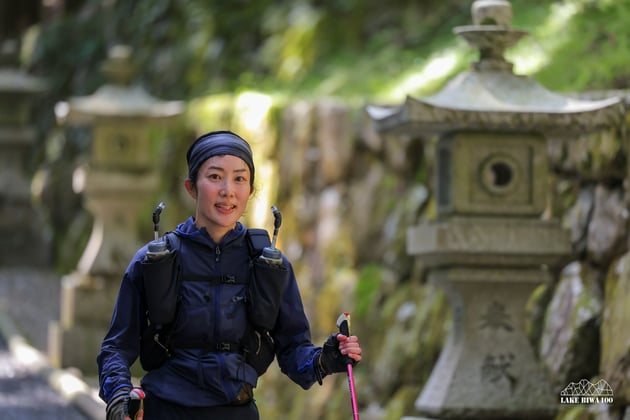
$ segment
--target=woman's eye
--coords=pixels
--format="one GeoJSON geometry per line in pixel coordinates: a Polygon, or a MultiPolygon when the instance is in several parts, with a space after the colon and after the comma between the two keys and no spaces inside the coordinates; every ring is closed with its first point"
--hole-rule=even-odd
{"type": "Polygon", "coordinates": [[[209,174],[208,177],[209,179],[216,180],[220,179],[220,176],[217,174],[209,174]]]}

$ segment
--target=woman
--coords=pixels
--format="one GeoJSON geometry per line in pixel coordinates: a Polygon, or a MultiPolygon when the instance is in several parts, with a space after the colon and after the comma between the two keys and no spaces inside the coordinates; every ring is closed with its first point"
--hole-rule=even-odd
{"type": "MultiPolygon", "coordinates": [[[[132,389],[130,367],[140,354],[140,338],[147,325],[147,311],[143,279],[142,264],[146,259],[147,245],[140,249],[133,258],[124,274],[109,330],[104,339],[97,359],[99,371],[100,396],[107,404],[107,419],[120,420],[130,418],[130,396],[145,392],[144,411],[147,419],[260,419],[252,392],[258,379],[257,369],[246,362],[246,356],[239,346],[227,346],[223,343],[242,342],[244,332],[252,329],[247,314],[247,284],[236,282],[209,282],[207,278],[250,278],[250,250],[246,243],[247,229],[239,222],[254,191],[255,170],[250,146],[244,139],[229,131],[216,131],[200,136],[187,151],[188,176],[185,182],[186,191],[196,202],[195,215],[179,225],[175,232],[179,240],[178,250],[182,269],[177,311],[172,334],[172,355],[160,366],[150,371],[142,378],[141,391],[132,389]]],[[[348,361],[355,363],[361,361],[361,349],[357,337],[333,333],[322,347],[313,344],[294,273],[288,260],[282,255],[282,264],[287,274],[287,285],[281,293],[279,311],[275,323],[269,332],[275,344],[275,355],[282,371],[306,390],[327,375],[336,372],[344,372],[348,361]]]]}

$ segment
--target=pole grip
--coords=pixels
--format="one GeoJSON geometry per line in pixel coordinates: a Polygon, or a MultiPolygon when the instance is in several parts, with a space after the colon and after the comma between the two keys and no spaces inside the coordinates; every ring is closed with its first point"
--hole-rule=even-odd
{"type": "Polygon", "coordinates": [[[336,324],[338,328],[340,333],[346,336],[350,336],[350,313],[348,312],[343,312],[339,317],[336,324]]]}
{"type": "MultiPolygon", "coordinates": [[[[336,324],[338,328],[340,334],[342,334],[349,338],[350,334],[350,312],[343,312],[339,317],[336,324]]],[[[344,356],[344,361],[345,359],[346,364],[352,365],[353,361],[348,356],[344,356]]]]}

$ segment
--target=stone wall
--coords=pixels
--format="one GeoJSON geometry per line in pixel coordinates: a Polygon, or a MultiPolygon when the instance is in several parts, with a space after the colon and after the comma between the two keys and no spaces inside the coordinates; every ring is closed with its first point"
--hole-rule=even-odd
{"type": "MultiPolygon", "coordinates": [[[[449,327],[450,309],[441,293],[422,282],[422,269],[405,251],[406,227],[433,216],[431,168],[433,139],[387,138],[376,135],[362,109],[331,99],[312,102],[290,103],[280,108],[275,153],[267,156],[277,164],[278,179],[269,181],[278,183],[276,201],[287,222],[282,232],[283,251],[294,261],[307,308],[314,327],[315,341],[324,339],[341,310],[352,310],[354,331],[361,336],[367,359],[355,371],[363,418],[392,419],[414,414],[413,404],[432,369],[449,327]]],[[[628,355],[630,332],[625,332],[627,290],[630,284],[628,273],[628,231],[626,146],[624,134],[615,131],[594,136],[581,136],[568,145],[549,139],[552,190],[547,215],[556,214],[571,233],[574,256],[562,271],[555,274],[553,283],[539,287],[528,305],[530,340],[551,378],[556,397],[572,381],[605,379],[614,390],[615,406],[560,407],[559,419],[582,410],[584,418],[613,418],[624,414],[629,395],[627,384],[630,373],[628,355]]],[[[343,376],[305,394],[293,388],[262,386],[264,411],[267,401],[278,401],[275,391],[282,389],[282,400],[303,418],[347,418],[350,405],[343,376]]],[[[273,372],[262,382],[285,381],[273,372]]]]}

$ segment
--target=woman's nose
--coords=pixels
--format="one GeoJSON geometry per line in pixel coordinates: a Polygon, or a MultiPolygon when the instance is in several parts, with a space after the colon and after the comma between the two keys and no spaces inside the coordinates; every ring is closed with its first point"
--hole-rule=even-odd
{"type": "Polygon", "coordinates": [[[225,180],[221,188],[220,193],[223,196],[227,196],[231,194],[232,190],[232,186],[231,186],[229,181],[225,180]]]}

